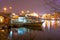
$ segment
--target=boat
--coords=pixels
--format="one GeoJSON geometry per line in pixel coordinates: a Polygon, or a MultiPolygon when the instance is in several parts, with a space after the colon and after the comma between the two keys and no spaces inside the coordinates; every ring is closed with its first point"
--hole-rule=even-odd
{"type": "Polygon", "coordinates": [[[29,29],[36,30],[42,30],[42,23],[44,22],[37,22],[33,23],[24,23],[22,26],[29,29]]]}
{"type": "Polygon", "coordinates": [[[14,23],[12,27],[15,28],[21,28],[22,27],[34,30],[42,30],[42,26],[43,22],[34,22],[30,23],[25,23],[15,24],[14,23]]]}
{"type": "Polygon", "coordinates": [[[34,30],[41,30],[43,28],[41,27],[43,23],[40,19],[40,18],[34,16],[24,17],[25,16],[21,17],[21,15],[18,19],[18,22],[20,23],[13,23],[14,26],[12,27],[16,27],[17,24],[18,27],[16,28],[23,27],[34,30]]]}

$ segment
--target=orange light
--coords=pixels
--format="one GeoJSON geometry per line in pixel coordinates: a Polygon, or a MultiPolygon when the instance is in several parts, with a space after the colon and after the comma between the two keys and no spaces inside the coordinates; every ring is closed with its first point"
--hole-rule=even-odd
{"type": "Polygon", "coordinates": [[[7,9],[8,8],[4,7],[3,10],[6,11],[7,9]]]}
{"type": "Polygon", "coordinates": [[[4,17],[0,16],[0,23],[3,23],[4,21],[4,17]]]}
{"type": "Polygon", "coordinates": [[[24,11],[21,11],[21,13],[24,13],[24,11]]]}
{"type": "Polygon", "coordinates": [[[4,30],[0,30],[3,32],[4,32],[4,30]]]}

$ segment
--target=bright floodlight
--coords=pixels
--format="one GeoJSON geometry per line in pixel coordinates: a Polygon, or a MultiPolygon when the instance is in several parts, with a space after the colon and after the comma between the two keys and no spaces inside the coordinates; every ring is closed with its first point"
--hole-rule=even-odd
{"type": "Polygon", "coordinates": [[[33,13],[29,15],[34,16],[38,17],[38,14],[34,12],[35,13],[33,13]]]}
{"type": "Polygon", "coordinates": [[[6,11],[7,9],[8,8],[4,7],[3,10],[6,11]]]}

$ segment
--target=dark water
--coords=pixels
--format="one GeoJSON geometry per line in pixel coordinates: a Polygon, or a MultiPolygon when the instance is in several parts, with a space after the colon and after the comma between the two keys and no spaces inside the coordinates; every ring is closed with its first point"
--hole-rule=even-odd
{"type": "Polygon", "coordinates": [[[57,27],[56,25],[52,26],[48,26],[50,25],[43,27],[45,26],[42,26],[42,30],[32,30],[25,28],[13,28],[11,29],[9,39],[12,40],[60,40],[60,23],[58,23],[57,27]]]}
{"type": "Polygon", "coordinates": [[[60,40],[60,26],[59,26],[55,28],[49,28],[51,29],[46,28],[41,31],[40,29],[40,31],[36,30],[31,30],[24,28],[17,28],[19,29],[13,28],[12,31],[10,33],[10,39],[13,40],[60,40]],[[11,34],[12,34],[12,35],[11,36],[11,34]]]}

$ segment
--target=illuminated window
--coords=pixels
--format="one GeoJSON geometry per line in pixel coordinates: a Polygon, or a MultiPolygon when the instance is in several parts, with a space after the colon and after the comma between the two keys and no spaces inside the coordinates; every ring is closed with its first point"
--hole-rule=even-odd
{"type": "Polygon", "coordinates": [[[25,17],[19,17],[18,20],[19,22],[26,23],[27,21],[25,17]]]}

